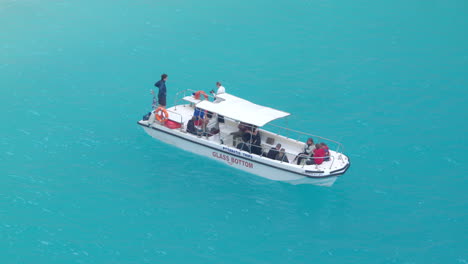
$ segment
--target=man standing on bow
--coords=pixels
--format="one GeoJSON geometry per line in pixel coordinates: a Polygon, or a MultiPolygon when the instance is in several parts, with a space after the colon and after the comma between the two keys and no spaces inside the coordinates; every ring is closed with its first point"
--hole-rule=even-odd
{"type": "Polygon", "coordinates": [[[155,83],[155,86],[159,88],[158,96],[159,106],[165,108],[166,108],[166,84],[165,84],[168,77],[168,75],[166,74],[162,74],[161,76],[161,80],[155,83]]]}

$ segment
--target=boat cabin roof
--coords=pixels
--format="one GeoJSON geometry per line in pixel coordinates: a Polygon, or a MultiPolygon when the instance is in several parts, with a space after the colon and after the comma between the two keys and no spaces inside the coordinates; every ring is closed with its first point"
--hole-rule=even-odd
{"type": "Polygon", "coordinates": [[[239,121],[260,127],[274,120],[285,117],[290,115],[290,113],[285,112],[268,107],[259,105],[227,93],[224,93],[216,96],[216,100],[212,102],[205,100],[196,103],[196,107],[239,121]]]}

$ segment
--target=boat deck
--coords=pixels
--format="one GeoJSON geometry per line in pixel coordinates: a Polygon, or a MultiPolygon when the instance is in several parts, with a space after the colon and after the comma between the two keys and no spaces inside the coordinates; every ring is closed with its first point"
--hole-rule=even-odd
{"type": "MultiPolygon", "coordinates": [[[[336,162],[343,158],[342,154],[330,149],[330,161],[325,161],[319,165],[296,165],[295,158],[299,153],[301,153],[305,143],[300,141],[283,136],[263,129],[259,129],[261,137],[261,142],[262,152],[266,153],[279,142],[286,151],[286,155],[289,161],[288,165],[295,167],[299,167],[316,171],[331,171],[343,169],[343,162],[336,162]]],[[[219,127],[220,132],[214,135],[208,136],[197,136],[201,140],[205,140],[235,148],[239,141],[233,138],[232,134],[230,133],[238,131],[238,122],[225,118],[225,123],[218,123],[216,113],[210,120],[207,126],[208,130],[215,126],[219,127]]],[[[195,108],[193,104],[178,105],[166,109],[169,111],[169,119],[182,125],[181,129],[173,129],[181,133],[187,134],[186,129],[188,121],[192,118],[195,108]]],[[[280,163],[286,163],[284,162],[277,161],[280,163]]]]}

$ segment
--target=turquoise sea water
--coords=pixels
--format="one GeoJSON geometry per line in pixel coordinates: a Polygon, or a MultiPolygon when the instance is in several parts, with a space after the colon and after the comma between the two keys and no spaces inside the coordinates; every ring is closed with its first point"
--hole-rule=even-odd
{"type": "Polygon", "coordinates": [[[467,148],[468,5],[466,1],[298,1],[100,1],[0,0],[0,239],[0,263],[468,263],[467,148]],[[209,91],[220,80],[230,93],[292,113],[289,126],[343,142],[352,163],[351,169],[330,188],[304,185],[296,186],[266,180],[161,143],[146,135],[135,123],[152,106],[149,91],[162,72],[168,73],[168,103],[172,105],[176,91],[188,88],[209,91]]]}

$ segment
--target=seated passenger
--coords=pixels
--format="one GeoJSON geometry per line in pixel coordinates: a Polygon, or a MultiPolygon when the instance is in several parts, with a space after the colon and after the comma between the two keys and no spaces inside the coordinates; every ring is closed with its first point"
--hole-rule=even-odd
{"type": "Polygon", "coordinates": [[[219,133],[219,128],[216,128],[216,122],[211,122],[212,120],[208,113],[205,116],[205,118],[200,120],[201,122],[200,127],[201,125],[201,127],[200,131],[202,136],[208,136],[208,137],[213,135],[219,133]]]}
{"type": "Polygon", "coordinates": [[[258,129],[254,129],[254,130],[252,133],[251,143],[251,147],[252,153],[259,155],[263,154],[262,153],[261,144],[261,140],[260,131],[259,133],[258,129]]]}
{"type": "Polygon", "coordinates": [[[252,140],[252,135],[249,133],[244,133],[242,136],[242,141],[250,144],[251,138],[252,140]]]}
{"type": "Polygon", "coordinates": [[[189,120],[187,124],[187,128],[186,131],[191,134],[197,135],[197,128],[196,130],[195,125],[194,123],[196,119],[195,115],[194,117],[193,115],[192,119],[189,120]]]}
{"type": "Polygon", "coordinates": [[[208,131],[207,127],[210,120],[210,119],[207,114],[202,120],[201,118],[201,131],[203,136],[206,136],[208,131]]]}
{"type": "Polygon", "coordinates": [[[242,137],[245,133],[250,131],[250,128],[251,126],[243,122],[240,122],[238,126],[239,131],[235,132],[233,132],[230,134],[234,136],[232,137],[242,137]]]}
{"type": "Polygon", "coordinates": [[[285,149],[283,147],[279,152],[275,158],[275,160],[278,160],[284,162],[289,163],[289,161],[285,153],[285,149]]]}
{"type": "Polygon", "coordinates": [[[203,136],[207,136],[209,137],[219,133],[220,131],[216,121],[212,122],[214,120],[210,117],[213,117],[213,115],[209,116],[209,111],[203,120],[202,119],[201,131],[203,136]]]}
{"type": "Polygon", "coordinates": [[[195,120],[195,124],[196,126],[200,126],[202,124],[202,120],[201,122],[200,120],[204,119],[205,115],[205,111],[199,108],[195,108],[193,115],[196,119],[195,120]]]}
{"type": "Polygon", "coordinates": [[[271,148],[266,156],[266,157],[271,159],[275,159],[281,148],[281,144],[278,143],[276,146],[271,148]]]}
{"type": "Polygon", "coordinates": [[[329,147],[325,144],[327,143],[322,143],[324,142],[320,143],[322,149],[323,148],[325,151],[325,156],[324,161],[328,161],[330,160],[330,156],[329,147]]]}
{"type": "Polygon", "coordinates": [[[323,163],[325,155],[325,149],[321,148],[320,144],[316,144],[316,147],[313,152],[313,158],[310,158],[306,163],[307,165],[311,165],[315,164],[319,165],[323,163]]]}
{"type": "Polygon", "coordinates": [[[250,134],[244,134],[244,136],[242,138],[242,142],[237,145],[237,149],[239,149],[250,153],[251,152],[250,145],[251,144],[247,143],[250,139],[250,134]]]}
{"type": "Polygon", "coordinates": [[[312,138],[309,138],[306,143],[306,144],[303,149],[303,152],[299,153],[295,158],[294,160],[298,159],[297,160],[297,165],[300,165],[302,160],[308,156],[310,156],[313,152],[316,147],[315,148],[314,142],[312,138]]]}

